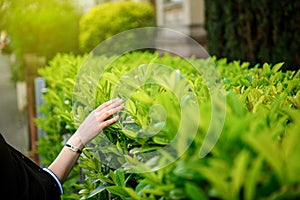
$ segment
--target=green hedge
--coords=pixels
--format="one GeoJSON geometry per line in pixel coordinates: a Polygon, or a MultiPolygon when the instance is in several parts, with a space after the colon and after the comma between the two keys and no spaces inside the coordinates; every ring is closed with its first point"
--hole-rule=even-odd
{"type": "MultiPolygon", "coordinates": [[[[103,135],[107,136],[118,149],[106,148],[106,160],[112,155],[121,155],[125,150],[133,152],[149,152],[170,142],[177,130],[180,118],[180,107],[174,99],[173,91],[181,92],[179,74],[187,79],[198,99],[201,115],[197,134],[188,150],[175,162],[154,172],[140,173],[133,173],[108,167],[103,161],[97,145],[101,146],[101,137],[96,138],[88,149],[84,150],[84,154],[65,187],[64,199],[107,199],[109,195],[115,199],[240,199],[294,199],[300,196],[300,162],[298,158],[300,153],[300,147],[297,143],[300,139],[300,90],[300,71],[281,72],[282,62],[272,66],[265,63],[262,67],[250,68],[250,63],[237,61],[229,62],[225,59],[215,59],[216,66],[221,75],[226,91],[226,119],[220,138],[208,156],[199,159],[199,151],[210,122],[211,110],[210,96],[204,80],[196,74],[189,62],[177,57],[165,55],[161,57],[156,54],[136,52],[124,55],[115,60],[107,69],[100,80],[88,79],[90,83],[80,83],[83,102],[95,99],[88,104],[95,106],[113,97],[115,91],[114,86],[126,72],[142,64],[159,63],[177,70],[172,74],[156,74],[160,78],[174,84],[175,89],[170,91],[153,84],[148,84],[135,91],[132,96],[125,104],[125,109],[132,117],[135,123],[144,127],[150,123],[148,114],[152,105],[158,104],[163,105],[167,112],[166,123],[157,135],[146,138],[139,138],[136,132],[127,132],[119,122],[104,130],[103,135]],[[83,184],[79,184],[78,167],[83,168],[85,179],[83,184]],[[98,84],[96,94],[89,94],[90,84],[98,84]]],[[[46,78],[48,91],[44,96],[46,103],[41,108],[47,117],[37,119],[37,125],[47,132],[47,137],[40,139],[39,144],[39,150],[47,166],[58,153],[66,138],[75,131],[78,125],[73,116],[72,100],[74,93],[72,89],[75,83],[75,78],[86,57],[77,57],[70,55],[57,55],[46,68],[40,70],[40,74],[46,78]]],[[[83,118],[91,108],[86,108],[82,103],[78,105],[76,118],[83,118]]],[[[198,66],[206,67],[207,62],[200,60],[191,60],[198,66]]],[[[106,57],[99,57],[97,63],[105,62],[106,57]]],[[[135,158],[125,157],[128,162],[136,162],[135,158]]],[[[117,162],[121,161],[116,159],[110,162],[117,162]]],[[[192,115],[189,120],[194,120],[192,115]]]]}
{"type": "Polygon", "coordinates": [[[142,27],[153,26],[155,22],[154,14],[154,10],[151,4],[147,3],[124,1],[126,2],[114,2],[101,4],[92,8],[89,12],[82,16],[80,23],[80,35],[79,39],[80,47],[83,52],[88,52],[95,48],[98,44],[106,39],[111,37],[117,34],[130,29],[142,27]]]}
{"type": "Polygon", "coordinates": [[[285,62],[284,69],[299,69],[300,58],[298,53],[300,50],[300,38],[295,36],[300,35],[300,21],[296,14],[300,8],[300,2],[291,0],[280,1],[264,0],[254,0],[248,1],[230,0],[225,3],[220,0],[205,0],[206,18],[206,26],[209,52],[213,55],[220,57],[225,57],[231,60],[240,60],[249,61],[253,64],[266,62],[271,63],[285,62]]]}
{"type": "MultiPolygon", "coordinates": [[[[81,65],[83,57],[79,57],[69,54],[58,54],[48,63],[48,67],[44,69],[40,69],[40,74],[46,79],[48,91],[44,94],[45,104],[39,109],[46,117],[36,119],[37,125],[45,131],[48,137],[42,138],[38,141],[38,149],[41,159],[41,164],[48,166],[57,156],[65,142],[64,140],[74,132],[76,128],[75,127],[72,120],[73,116],[72,111],[72,99],[73,83],[78,69],[81,65]]],[[[70,175],[67,181],[65,182],[64,187],[65,194],[70,194],[74,192],[71,186],[78,181],[79,168],[75,168],[70,175]]]]}

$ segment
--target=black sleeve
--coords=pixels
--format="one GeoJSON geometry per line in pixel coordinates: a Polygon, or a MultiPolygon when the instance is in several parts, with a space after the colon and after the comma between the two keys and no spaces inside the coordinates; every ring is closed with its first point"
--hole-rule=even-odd
{"type": "Polygon", "coordinates": [[[6,143],[2,135],[0,133],[0,160],[1,158],[0,171],[1,183],[0,192],[1,196],[6,197],[11,200],[60,200],[60,191],[59,187],[56,182],[51,175],[46,172],[32,161],[21,153],[6,143]]]}

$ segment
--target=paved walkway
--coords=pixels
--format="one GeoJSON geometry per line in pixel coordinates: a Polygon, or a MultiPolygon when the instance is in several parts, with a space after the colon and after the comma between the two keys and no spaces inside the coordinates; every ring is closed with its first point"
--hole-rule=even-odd
{"type": "Polygon", "coordinates": [[[17,105],[17,98],[16,89],[15,85],[12,80],[10,62],[8,55],[4,55],[0,53],[0,131],[1,133],[8,143],[23,153],[27,153],[29,146],[29,136],[27,122],[27,116],[25,112],[19,112],[17,105]]]}

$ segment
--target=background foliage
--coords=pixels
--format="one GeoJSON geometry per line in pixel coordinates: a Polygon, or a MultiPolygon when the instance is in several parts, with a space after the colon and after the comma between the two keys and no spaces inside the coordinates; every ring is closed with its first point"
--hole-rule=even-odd
{"type": "Polygon", "coordinates": [[[80,47],[83,52],[89,52],[94,48],[101,42],[106,39],[124,31],[135,28],[142,27],[153,26],[155,22],[154,13],[154,8],[148,3],[126,1],[124,2],[114,2],[101,4],[92,8],[89,12],[82,16],[80,23],[80,47]]]}
{"type": "MultiPolygon", "coordinates": [[[[78,167],[69,178],[69,184],[76,183],[71,187],[65,187],[66,192],[65,199],[205,199],[294,199],[300,196],[300,179],[299,175],[300,165],[298,159],[300,148],[297,143],[300,139],[300,111],[300,71],[281,71],[283,63],[273,65],[265,64],[260,67],[250,68],[250,63],[237,61],[228,62],[224,59],[215,60],[216,65],[223,79],[225,85],[227,102],[226,109],[226,119],[221,136],[212,151],[207,157],[199,159],[199,150],[210,121],[211,111],[209,92],[201,77],[197,76],[190,64],[180,58],[166,55],[162,57],[155,54],[137,52],[127,54],[114,61],[99,81],[90,79],[91,84],[98,84],[97,94],[92,98],[88,92],[90,83],[82,83],[82,98],[95,99],[91,104],[95,106],[109,99],[113,96],[114,85],[125,72],[144,63],[161,63],[179,71],[177,73],[189,80],[200,104],[201,116],[197,134],[190,148],[175,162],[170,165],[155,172],[143,173],[135,173],[110,168],[101,161],[97,145],[101,145],[101,138],[96,138],[91,145],[84,151],[84,155],[80,160],[79,166],[83,169],[85,176],[84,182],[79,184],[78,167]]],[[[40,74],[47,79],[48,91],[44,96],[46,103],[41,109],[47,117],[37,119],[37,125],[47,132],[47,137],[40,140],[40,151],[46,165],[50,163],[63,145],[64,138],[69,137],[76,129],[78,125],[74,119],[71,102],[75,76],[86,57],[67,55],[57,55],[46,68],[40,70],[40,74]]],[[[147,125],[149,108],[154,104],[158,103],[164,106],[168,112],[168,116],[176,116],[168,121],[160,133],[164,136],[172,136],[178,127],[178,123],[168,123],[174,121],[181,107],[176,106],[176,102],[170,103],[174,98],[168,90],[150,84],[135,93],[125,103],[126,111],[132,115],[135,122],[139,125],[147,125]]],[[[133,152],[150,151],[160,145],[164,145],[161,140],[151,137],[143,140],[125,131],[120,124],[117,123],[104,130],[103,134],[111,140],[119,148],[115,149],[106,148],[108,160],[110,155],[119,155],[126,150],[133,152]]],[[[77,118],[84,118],[89,109],[83,106],[77,108],[82,111],[77,118]]],[[[173,79],[171,73],[166,79],[174,81],[174,88],[178,88],[180,79],[173,79]]],[[[197,65],[205,68],[206,62],[202,60],[193,60],[197,65]]],[[[137,162],[134,158],[127,157],[128,162],[137,162]]],[[[97,63],[103,62],[106,58],[101,56],[97,63]]],[[[110,160],[115,163],[119,160],[110,160]]]]}
{"type": "Polygon", "coordinates": [[[44,0],[14,0],[12,1],[7,1],[6,6],[7,14],[5,18],[5,26],[10,37],[11,36],[13,48],[18,57],[22,58],[23,54],[35,54],[39,56],[44,56],[50,60],[57,52],[78,52],[78,24],[80,13],[70,1],[44,0]]]}
{"type": "Polygon", "coordinates": [[[283,69],[299,69],[300,57],[298,53],[300,50],[300,39],[296,36],[300,34],[300,18],[298,10],[300,9],[300,2],[291,0],[282,1],[262,0],[253,0],[249,1],[239,0],[233,0],[229,1],[225,4],[220,0],[209,1],[205,1],[206,15],[206,26],[209,52],[213,55],[220,57],[225,57],[230,60],[242,60],[249,61],[253,64],[266,62],[271,63],[285,62],[283,69]]]}
{"type": "MultiPolygon", "coordinates": [[[[6,1],[4,0],[0,0],[0,18],[3,19],[5,18],[5,15],[7,11],[5,8],[6,4],[6,1]]],[[[0,22],[0,30],[5,30],[4,22],[6,21],[2,20],[0,22]]]]}

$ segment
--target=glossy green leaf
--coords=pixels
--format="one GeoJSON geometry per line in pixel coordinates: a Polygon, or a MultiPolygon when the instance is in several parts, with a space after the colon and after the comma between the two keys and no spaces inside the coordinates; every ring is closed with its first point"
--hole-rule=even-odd
{"type": "Polygon", "coordinates": [[[244,184],[245,181],[248,181],[244,178],[246,177],[246,173],[248,169],[248,165],[249,153],[246,151],[242,151],[236,156],[232,169],[232,176],[231,174],[232,182],[232,187],[231,185],[232,194],[233,194],[237,197],[238,197],[243,184],[244,184]]]}
{"type": "Polygon", "coordinates": [[[124,198],[128,197],[128,194],[124,188],[120,186],[110,186],[106,188],[109,192],[113,194],[122,197],[120,198],[124,198]]]}
{"type": "Polygon", "coordinates": [[[198,185],[191,182],[186,182],[184,186],[185,186],[185,191],[189,199],[194,200],[208,200],[208,197],[207,196],[203,191],[198,185]]]}
{"type": "Polygon", "coordinates": [[[125,187],[125,175],[123,170],[119,169],[118,169],[114,171],[115,175],[115,182],[117,186],[125,187]]]}
{"type": "Polygon", "coordinates": [[[107,185],[101,185],[99,186],[89,194],[88,198],[91,198],[99,193],[100,193],[106,189],[107,187],[107,185]]]}

